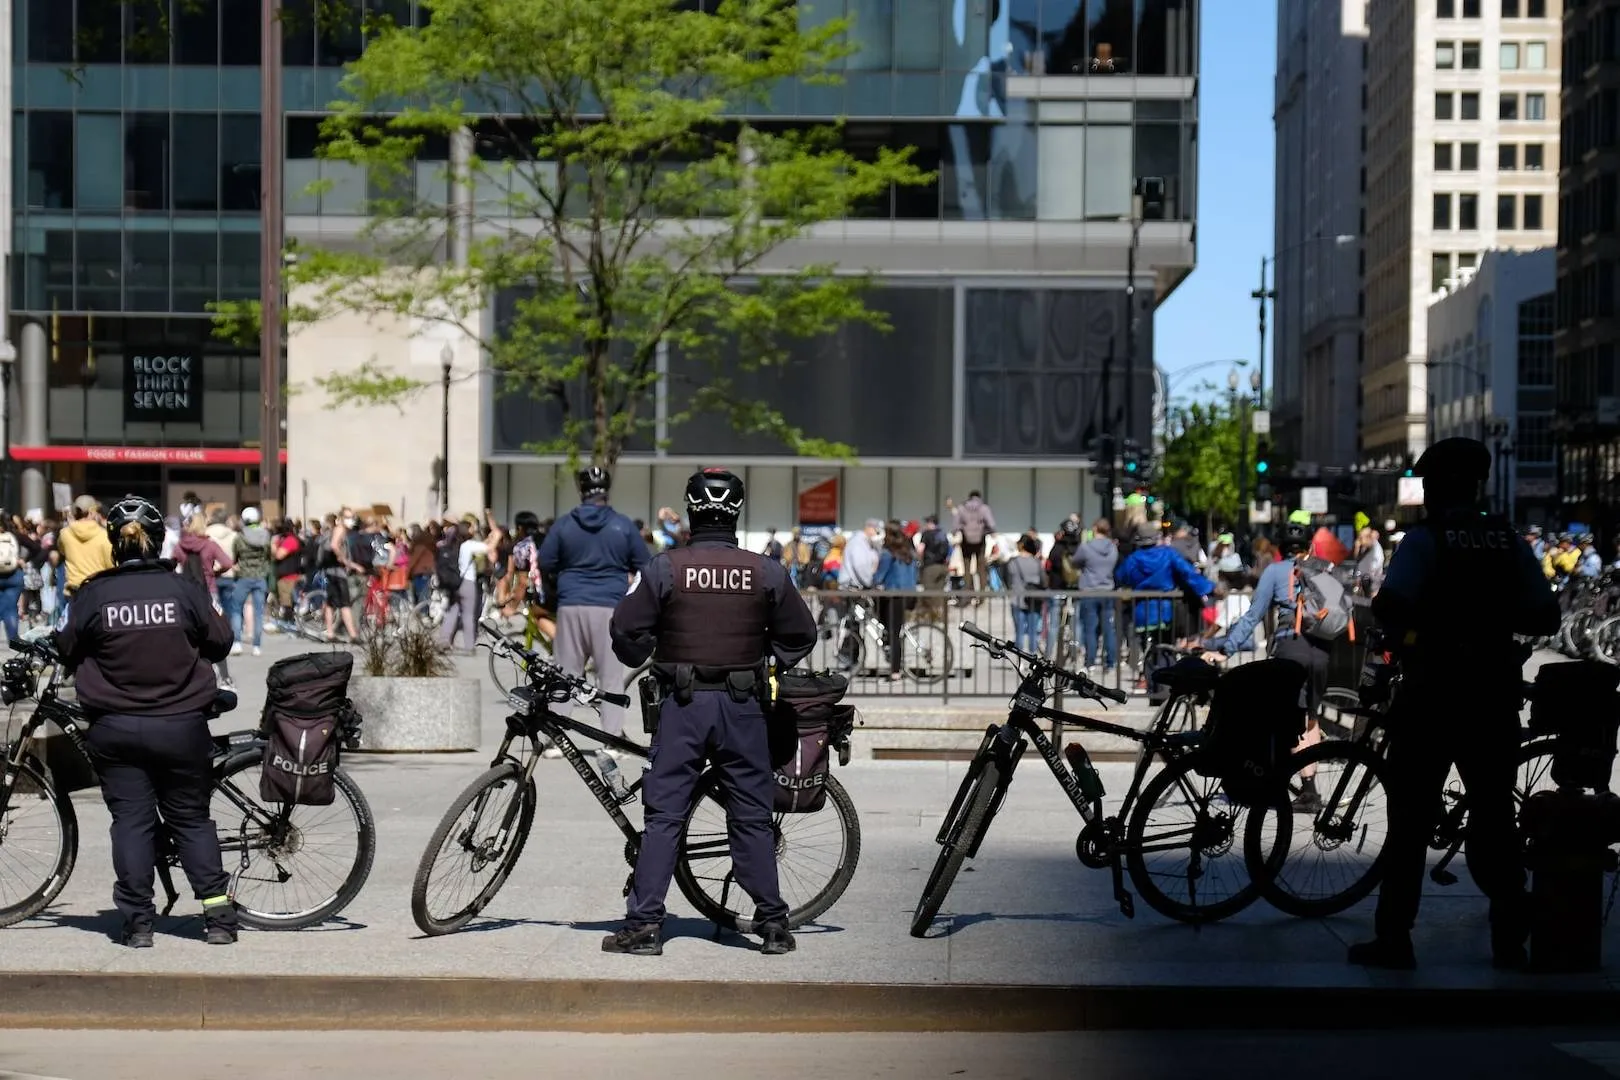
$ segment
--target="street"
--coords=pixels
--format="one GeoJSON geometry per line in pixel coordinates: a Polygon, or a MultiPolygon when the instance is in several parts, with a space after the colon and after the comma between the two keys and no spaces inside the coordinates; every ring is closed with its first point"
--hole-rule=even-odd
{"type": "Polygon", "coordinates": [[[1229,1034],[1174,1031],[1038,1034],[599,1035],[544,1033],[207,1032],[7,1031],[0,1052],[0,1080],[282,1080],[290,1075],[310,1077],[388,1076],[391,1080],[441,1080],[447,1076],[493,1080],[588,1076],[699,1080],[811,1075],[846,1080],[1054,1080],[1073,1076],[1094,1080],[1236,1080],[1296,1074],[1303,1066],[1313,1080],[1417,1080],[1438,1076],[1471,1080],[1591,1080],[1620,1075],[1620,1043],[1613,1030],[1229,1034]]]}

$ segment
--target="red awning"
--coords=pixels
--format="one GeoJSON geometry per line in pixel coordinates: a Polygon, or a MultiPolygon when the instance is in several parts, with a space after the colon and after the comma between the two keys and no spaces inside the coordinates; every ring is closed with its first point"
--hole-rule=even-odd
{"type": "MultiPolygon", "coordinates": [[[[261,451],[256,448],[222,448],[53,445],[49,446],[14,446],[9,449],[10,456],[16,460],[38,462],[241,466],[258,466],[261,461],[261,451]]],[[[278,455],[284,465],[288,454],[283,448],[278,455]]]]}

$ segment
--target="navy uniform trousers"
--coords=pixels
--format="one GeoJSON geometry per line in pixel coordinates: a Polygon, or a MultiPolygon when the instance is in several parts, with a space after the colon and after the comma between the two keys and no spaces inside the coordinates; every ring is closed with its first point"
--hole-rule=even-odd
{"type": "Polygon", "coordinates": [[[670,697],[661,706],[659,728],[650,745],[650,768],[642,789],[646,824],[627,907],[627,922],[632,925],[661,924],[666,912],[664,903],[675,869],[680,833],[706,760],[717,768],[726,802],[730,852],[736,879],[756,904],[756,922],[785,921],[788,909],[780,897],[772,818],[776,782],[771,763],[766,722],[761,705],[753,698],[739,704],[726,691],[693,691],[691,703],[683,706],[670,697]]]}
{"type": "Polygon", "coordinates": [[[229,889],[216,828],[208,815],[212,787],[211,740],[206,716],[142,717],[113,714],[98,718],[89,728],[87,739],[94,752],[104,799],[112,815],[111,836],[115,876],[114,903],[127,922],[150,922],[156,912],[153,900],[158,829],[165,826],[173,840],[189,883],[199,901],[224,896],[229,889]]]}

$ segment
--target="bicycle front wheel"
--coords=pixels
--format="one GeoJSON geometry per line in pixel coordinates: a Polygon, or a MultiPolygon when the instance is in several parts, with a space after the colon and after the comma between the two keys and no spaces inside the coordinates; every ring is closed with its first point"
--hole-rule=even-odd
{"type": "MultiPolygon", "coordinates": [[[[839,899],[852,879],[861,854],[861,833],[853,802],[840,783],[830,775],[826,779],[826,800],[820,811],[804,814],[773,814],[771,827],[775,841],[779,888],[789,908],[789,928],[796,928],[819,917],[839,899]]],[[[717,773],[711,770],[700,779],[697,797],[683,828],[674,878],[681,892],[703,916],[720,927],[743,933],[758,933],[751,902],[736,881],[722,790],[717,773]]]]}
{"type": "Polygon", "coordinates": [[[911,936],[920,938],[926,935],[960,869],[968,851],[976,849],[989,822],[990,812],[1000,781],[1000,767],[994,760],[986,760],[977,776],[968,781],[973,786],[963,801],[965,809],[958,823],[947,837],[915,910],[910,930],[911,936]]]}
{"type": "Polygon", "coordinates": [[[320,590],[312,590],[304,593],[295,612],[295,629],[300,636],[314,640],[322,640],[325,631],[324,614],[326,603],[325,591],[320,590]]]}
{"type": "Polygon", "coordinates": [[[1198,774],[1199,756],[1195,753],[1172,760],[1143,786],[1124,837],[1126,865],[1135,889],[1150,906],[1168,917],[1194,925],[1225,919],[1252,904],[1259,894],[1237,846],[1246,810],[1225,796],[1219,780],[1198,774]]]}
{"type": "Polygon", "coordinates": [[[76,862],[78,836],[76,816],[71,799],[56,791],[44,774],[29,761],[24,759],[0,807],[0,928],[19,922],[43,911],[63,890],[76,862]]]}
{"type": "Polygon", "coordinates": [[[1286,791],[1269,807],[1257,807],[1250,813],[1244,847],[1252,871],[1262,865],[1268,870],[1258,875],[1262,896],[1279,911],[1303,918],[1320,918],[1342,912],[1369,895],[1382,879],[1388,827],[1388,799],[1384,776],[1385,761],[1366,744],[1354,742],[1324,742],[1292,755],[1286,791]]]}
{"type": "Polygon", "coordinates": [[[907,624],[902,630],[902,669],[921,683],[936,682],[947,677],[953,665],[954,650],[946,631],[938,625],[918,622],[907,624]]]}
{"type": "Polygon", "coordinates": [[[368,877],[374,860],[376,843],[374,820],[367,800],[352,779],[339,769],[333,776],[337,796],[329,806],[305,806],[263,801],[258,795],[262,755],[256,752],[234,756],[217,771],[209,810],[219,836],[225,869],[232,875],[232,893],[243,925],[261,930],[292,930],[313,926],[338,914],[357,896],[368,877]]]}
{"type": "Polygon", "coordinates": [[[536,788],[516,762],[506,761],[488,770],[457,797],[436,828],[421,859],[412,888],[411,905],[414,920],[425,935],[438,936],[460,929],[486,907],[509,877],[523,849],[535,816],[536,788]]]}

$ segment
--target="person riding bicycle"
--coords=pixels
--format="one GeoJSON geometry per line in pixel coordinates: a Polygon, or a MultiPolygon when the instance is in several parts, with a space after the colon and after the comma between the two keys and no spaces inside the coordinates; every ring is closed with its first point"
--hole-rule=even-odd
{"type": "Polygon", "coordinates": [[[1405,970],[1416,966],[1411,936],[1419,905],[1427,853],[1450,768],[1455,762],[1469,797],[1467,855],[1470,872],[1489,900],[1493,960],[1498,967],[1524,968],[1529,927],[1525,875],[1515,823],[1514,792],[1524,652],[1513,635],[1547,635],[1559,629],[1558,608],[1529,547],[1505,517],[1480,512],[1480,505],[1491,462],[1490,451],[1477,439],[1451,438],[1434,443],[1419,459],[1414,470],[1423,479],[1426,521],[1411,528],[1390,564],[1372,609],[1381,634],[1394,653],[1403,679],[1387,720],[1390,823],[1385,849],[1386,869],[1376,910],[1374,939],[1351,947],[1347,958],[1353,964],[1405,970]]]}
{"type": "Polygon", "coordinates": [[[507,564],[507,575],[501,586],[503,593],[507,598],[506,612],[511,613],[521,604],[527,607],[538,629],[548,637],[554,637],[556,630],[550,611],[545,608],[546,591],[543,586],[538,559],[539,547],[545,536],[538,516],[532,511],[518,512],[514,519],[515,540],[507,564]]]}
{"type": "Polygon", "coordinates": [[[779,886],[772,816],[776,786],[765,716],[770,694],[767,656],[785,671],[810,654],[817,639],[816,624],[783,565],[739,548],[736,532],[745,497],[744,483],[728,470],[706,469],[691,476],[685,490],[692,543],[655,556],[612,614],[613,649],[622,663],[634,669],[650,658],[663,695],[644,785],[645,830],[628,899],[625,927],[602,941],[603,952],[660,955],[664,902],[675,869],[682,826],[692,806],[703,761],[712,761],[719,773],[736,882],[754,901],[763,954],[784,954],[795,948],[779,886]]]}
{"type": "Polygon", "coordinates": [[[56,633],[57,645],[68,669],[76,672],[77,698],[89,720],[88,743],[93,751],[105,801],[112,816],[111,834],[115,875],[114,903],[124,918],[120,942],[135,949],[153,945],[155,840],[159,827],[172,837],[185,873],[203,909],[208,944],[231,944],[237,939],[237,913],[229,894],[216,827],[208,815],[212,780],[212,745],[208,722],[219,691],[211,664],[226,659],[234,637],[203,587],[158,558],[165,532],[162,514],[147,500],[130,494],[109,510],[105,521],[117,565],[85,579],[65,627],[56,633]]]}

